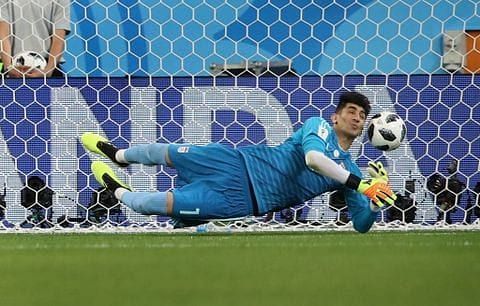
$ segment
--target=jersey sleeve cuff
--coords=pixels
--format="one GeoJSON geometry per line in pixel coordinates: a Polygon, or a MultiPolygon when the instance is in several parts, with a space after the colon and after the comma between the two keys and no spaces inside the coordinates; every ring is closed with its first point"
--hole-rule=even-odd
{"type": "Polygon", "coordinates": [[[355,190],[357,190],[360,184],[361,178],[357,176],[354,174],[350,173],[345,184],[348,188],[355,190]]]}

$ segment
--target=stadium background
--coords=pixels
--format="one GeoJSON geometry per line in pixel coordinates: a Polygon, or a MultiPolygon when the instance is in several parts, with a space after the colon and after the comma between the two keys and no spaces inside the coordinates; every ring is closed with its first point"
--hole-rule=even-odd
{"type": "MultiPolygon", "coordinates": [[[[394,188],[400,192],[407,178],[417,179],[419,211],[416,221],[434,223],[438,213],[431,194],[423,187],[426,178],[435,172],[446,174],[447,165],[454,159],[459,160],[459,176],[471,192],[480,179],[479,170],[480,142],[478,131],[480,126],[479,79],[474,75],[456,75],[442,69],[443,33],[448,30],[480,29],[479,6],[469,1],[340,1],[332,3],[327,1],[181,1],[103,1],[72,1],[72,31],[67,40],[65,69],[68,79],[34,80],[7,80],[0,89],[3,117],[0,122],[2,158],[0,164],[6,188],[7,221],[18,224],[30,213],[19,205],[19,192],[28,176],[35,175],[45,178],[56,194],[53,208],[54,220],[62,215],[77,216],[84,214],[96,185],[90,173],[88,157],[78,143],[78,136],[87,131],[101,131],[120,146],[156,141],[206,143],[215,140],[232,146],[258,143],[277,144],[306,119],[318,115],[329,117],[333,109],[333,102],[343,89],[354,89],[366,94],[375,104],[373,113],[387,109],[396,111],[407,121],[408,141],[397,151],[383,155],[368,144],[364,138],[351,150],[364,168],[368,160],[380,158],[390,171],[394,188]],[[280,61],[289,60],[297,75],[213,78],[210,71],[211,64],[239,63],[243,61],[280,61]]],[[[167,189],[173,186],[174,171],[146,168],[137,166],[129,170],[128,182],[138,189],[167,189]]],[[[326,207],[324,198],[313,200],[303,217],[309,219],[329,219],[334,215],[326,207]]],[[[465,221],[466,196],[455,214],[455,221],[465,221]]],[[[121,218],[146,220],[128,210],[123,210],[121,218]]]]}
{"type": "MultiPolygon", "coordinates": [[[[69,78],[42,80],[5,80],[0,87],[0,188],[5,181],[6,217],[0,231],[1,305],[153,305],[320,305],[477,305],[480,242],[478,232],[454,225],[445,233],[443,225],[427,226],[420,232],[399,224],[396,232],[376,230],[364,235],[349,232],[251,233],[253,226],[240,228],[248,233],[159,232],[157,227],[143,227],[155,233],[109,234],[122,232],[123,227],[101,227],[102,233],[86,233],[78,228],[68,231],[21,230],[20,223],[31,214],[18,203],[26,178],[36,175],[47,179],[48,186],[54,190],[54,220],[62,214],[82,215],[97,185],[89,171],[90,161],[77,139],[83,131],[100,131],[120,145],[157,141],[206,143],[211,140],[231,145],[242,145],[254,142],[277,144],[309,116],[331,114],[335,98],[343,89],[357,89],[375,101],[375,109],[393,109],[408,121],[408,141],[397,151],[382,155],[361,140],[352,149],[362,168],[370,158],[379,158],[388,165],[396,190],[411,176],[416,177],[421,215],[416,220],[434,224],[438,211],[422,184],[430,173],[445,170],[452,159],[459,159],[460,178],[472,189],[479,180],[479,78],[474,75],[453,74],[441,69],[443,31],[479,29],[480,7],[477,1],[386,1],[279,1],[140,0],[72,0],[72,31],[67,42],[65,67],[69,78]],[[244,60],[277,60],[290,59],[299,76],[215,78],[210,75],[211,63],[237,63],[244,60]]],[[[173,171],[155,173],[161,169],[134,167],[124,177],[138,189],[172,188],[173,171]]],[[[332,217],[323,198],[312,201],[306,217],[322,221],[332,217]]],[[[145,220],[122,207],[121,220],[145,220]]],[[[466,213],[460,209],[454,214],[458,222],[465,220],[466,213]]],[[[316,230],[324,222],[311,223],[316,230]]],[[[467,207],[463,195],[461,208],[467,207]]],[[[261,229],[276,230],[275,225],[261,229]]]]}
{"type": "Polygon", "coordinates": [[[457,0],[423,1],[407,0],[399,2],[391,0],[292,1],[280,0],[227,1],[213,0],[166,1],[142,0],[104,0],[96,1],[72,1],[71,13],[73,29],[67,43],[66,66],[70,76],[123,76],[127,75],[144,76],[172,76],[209,75],[209,68],[212,63],[235,63],[245,60],[292,60],[293,68],[300,74],[338,75],[353,74],[429,74],[446,73],[441,67],[441,59],[443,52],[443,32],[451,30],[480,30],[480,13],[475,1],[457,0]]]}

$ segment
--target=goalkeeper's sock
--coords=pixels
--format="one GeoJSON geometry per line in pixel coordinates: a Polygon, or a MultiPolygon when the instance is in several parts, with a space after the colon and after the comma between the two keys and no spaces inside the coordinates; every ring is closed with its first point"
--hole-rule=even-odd
{"type": "Polygon", "coordinates": [[[122,187],[120,187],[115,190],[114,195],[118,200],[121,200],[125,192],[131,191],[127,189],[122,187]]]}
{"type": "Polygon", "coordinates": [[[161,143],[154,143],[150,144],[146,144],[138,145],[126,149],[122,154],[120,150],[119,155],[123,154],[123,157],[119,156],[119,158],[124,158],[126,162],[135,163],[139,163],[145,165],[162,165],[166,166],[166,158],[169,146],[169,144],[161,143]]]}
{"type": "Polygon", "coordinates": [[[121,161],[117,159],[117,153],[119,150],[116,146],[109,142],[99,141],[96,146],[105,155],[120,167],[127,167],[129,164],[124,161],[121,161]]]}
{"type": "Polygon", "coordinates": [[[115,159],[120,163],[127,164],[130,163],[126,160],[125,155],[125,149],[119,149],[115,154],[115,159]]]}
{"type": "Polygon", "coordinates": [[[146,215],[160,215],[167,216],[167,192],[127,192],[129,191],[123,193],[121,200],[122,202],[136,212],[146,215]]]}

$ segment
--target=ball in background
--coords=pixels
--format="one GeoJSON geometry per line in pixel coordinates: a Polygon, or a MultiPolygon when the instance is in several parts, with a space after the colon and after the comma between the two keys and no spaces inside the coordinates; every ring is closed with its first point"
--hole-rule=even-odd
{"type": "Polygon", "coordinates": [[[387,111],[384,111],[373,116],[367,128],[368,138],[371,144],[376,148],[383,151],[391,151],[399,147],[405,138],[406,132],[406,126],[402,118],[395,113],[387,111]]]}
{"type": "Polygon", "coordinates": [[[30,51],[26,51],[18,54],[13,58],[12,65],[15,67],[29,67],[28,69],[36,68],[39,69],[45,69],[47,63],[44,57],[40,54],[36,52],[30,51]]]}

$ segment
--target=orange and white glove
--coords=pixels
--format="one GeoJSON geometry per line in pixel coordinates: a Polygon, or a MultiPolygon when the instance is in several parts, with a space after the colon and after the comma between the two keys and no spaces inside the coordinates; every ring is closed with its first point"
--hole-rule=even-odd
{"type": "Polygon", "coordinates": [[[380,161],[378,162],[370,162],[369,161],[367,170],[371,177],[373,178],[377,178],[382,179],[386,182],[390,181],[389,180],[388,174],[382,163],[380,161]]]}
{"type": "Polygon", "coordinates": [[[358,191],[364,194],[373,201],[373,202],[377,207],[381,208],[386,205],[393,205],[397,197],[391,189],[384,177],[372,177],[374,178],[360,180],[357,190],[358,191]]]}
{"type": "Polygon", "coordinates": [[[366,179],[362,179],[354,174],[350,174],[345,185],[367,196],[373,202],[371,205],[372,210],[377,211],[386,205],[393,205],[397,197],[388,184],[389,178],[386,170],[381,162],[369,162],[368,172],[372,178],[366,179]]]}

